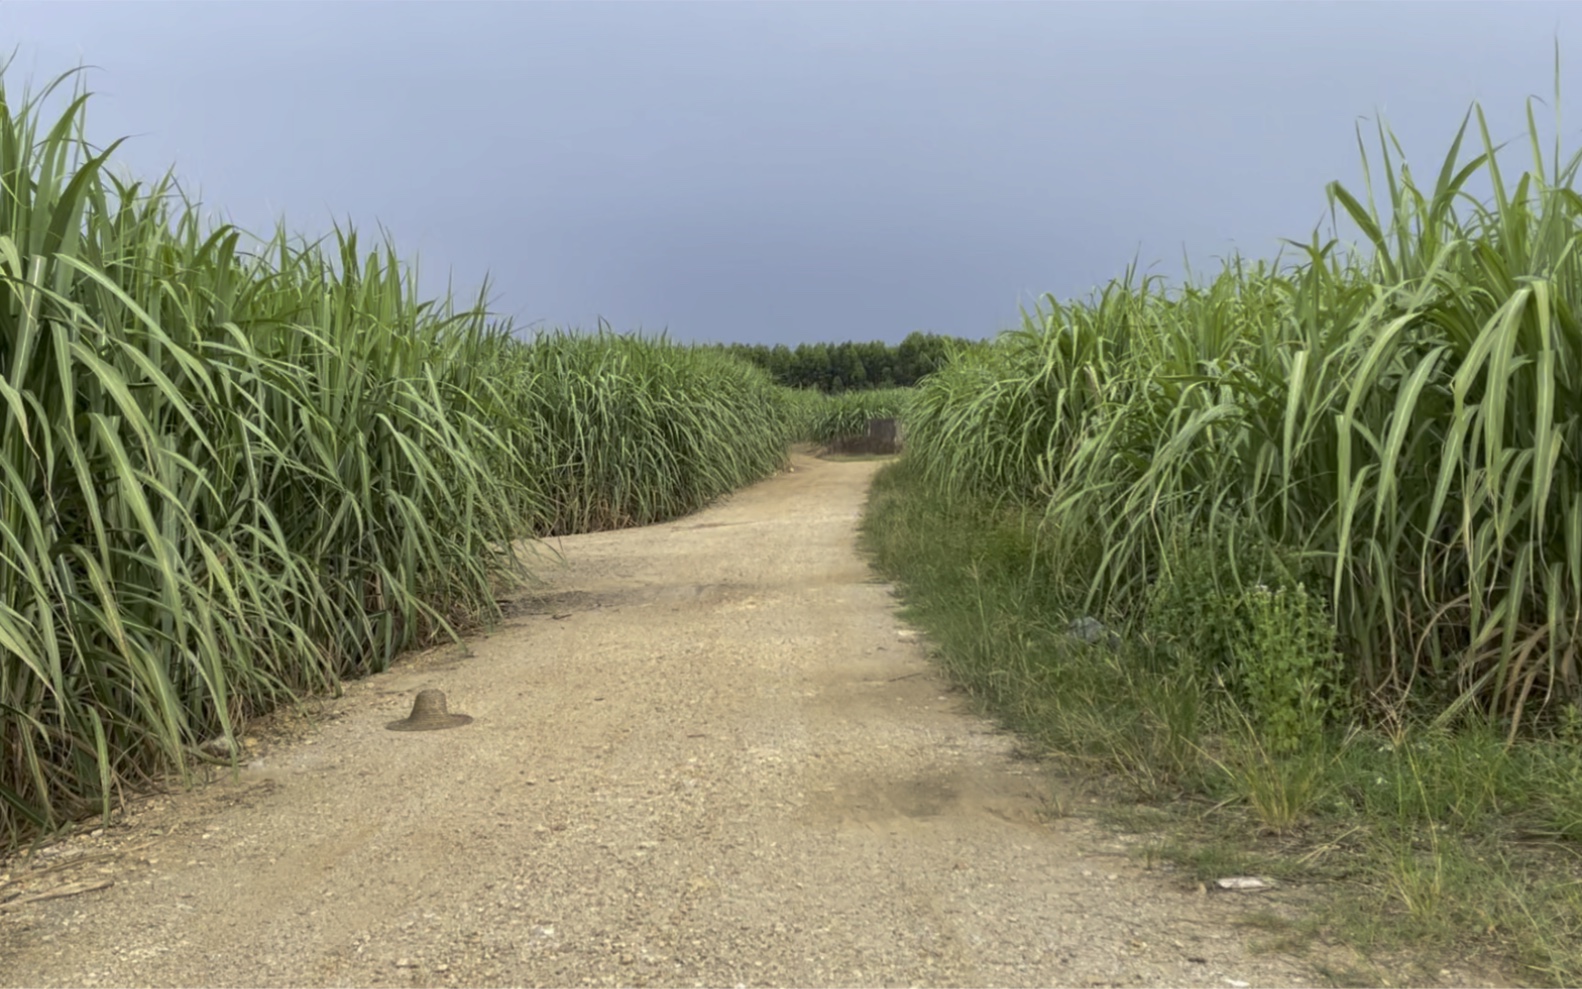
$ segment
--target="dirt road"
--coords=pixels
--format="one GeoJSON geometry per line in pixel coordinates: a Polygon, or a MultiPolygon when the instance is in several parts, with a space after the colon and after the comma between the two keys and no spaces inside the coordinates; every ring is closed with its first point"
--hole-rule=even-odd
{"type": "Polygon", "coordinates": [[[302,739],[256,743],[240,776],[143,804],[120,825],[55,847],[48,872],[19,861],[8,865],[11,890],[40,891],[62,883],[113,880],[104,890],[0,908],[0,985],[1168,985],[1309,984],[1316,978],[1292,959],[1249,952],[1254,933],[1230,923],[1262,894],[1201,894],[1144,865],[1058,793],[1060,788],[929,668],[922,644],[894,617],[895,600],[860,559],[853,537],[874,465],[797,458],[794,470],[739,493],[715,508],[668,525],[564,539],[565,568],[511,607],[511,619],[461,657],[454,646],[350,686],[302,739]],[[438,687],[475,722],[446,732],[386,732],[421,688],[438,687]]]}

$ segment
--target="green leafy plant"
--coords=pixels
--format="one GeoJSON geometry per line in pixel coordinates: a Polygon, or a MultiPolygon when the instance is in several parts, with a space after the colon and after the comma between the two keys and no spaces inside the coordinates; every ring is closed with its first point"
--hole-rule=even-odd
{"type": "Polygon", "coordinates": [[[1244,621],[1233,640],[1235,688],[1248,704],[1269,750],[1284,756],[1310,746],[1336,712],[1339,689],[1334,629],[1321,603],[1300,584],[1272,589],[1258,583],[1242,599],[1244,621]]]}

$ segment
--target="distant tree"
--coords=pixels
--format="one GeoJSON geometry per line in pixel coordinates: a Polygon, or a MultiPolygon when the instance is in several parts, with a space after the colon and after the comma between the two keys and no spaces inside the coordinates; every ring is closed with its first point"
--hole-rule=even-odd
{"type": "Polygon", "coordinates": [[[894,347],[881,341],[828,343],[804,343],[792,348],[785,345],[735,344],[713,346],[764,369],[780,384],[798,388],[816,388],[826,393],[882,387],[908,387],[942,367],[949,359],[953,349],[974,341],[915,331],[894,347]]]}
{"type": "Polygon", "coordinates": [[[837,365],[847,388],[854,390],[861,389],[866,386],[868,379],[867,372],[857,347],[852,344],[847,344],[842,347],[843,352],[837,365]]]}
{"type": "Polygon", "coordinates": [[[770,350],[766,368],[775,379],[783,383],[788,380],[793,364],[794,357],[789,347],[783,344],[777,344],[770,350]]]}
{"type": "Polygon", "coordinates": [[[898,362],[897,381],[911,385],[942,367],[948,359],[953,339],[945,336],[915,332],[908,335],[896,349],[898,362]]]}

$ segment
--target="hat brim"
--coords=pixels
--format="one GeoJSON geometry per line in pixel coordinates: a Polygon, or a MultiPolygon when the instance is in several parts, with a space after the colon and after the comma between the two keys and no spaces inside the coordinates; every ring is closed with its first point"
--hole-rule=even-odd
{"type": "Polygon", "coordinates": [[[415,718],[411,717],[386,724],[386,729],[394,731],[413,731],[440,730],[462,726],[473,722],[473,716],[460,714],[448,714],[443,716],[429,715],[415,718]]]}

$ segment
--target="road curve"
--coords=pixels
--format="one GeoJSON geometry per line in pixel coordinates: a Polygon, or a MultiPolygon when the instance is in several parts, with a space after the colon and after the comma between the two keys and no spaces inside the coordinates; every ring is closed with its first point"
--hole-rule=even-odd
{"type": "Polygon", "coordinates": [[[296,738],[289,716],[259,731],[239,775],[135,804],[119,824],[0,870],[0,985],[1143,985],[1312,984],[1296,960],[1249,951],[1249,933],[1229,922],[1250,900],[1237,894],[1204,895],[1128,854],[1128,847],[1060,798],[1058,784],[939,677],[855,547],[855,530],[875,464],[796,457],[793,469],[675,523],[559,540],[565,564],[509,606],[509,619],[489,635],[408,660],[328,701],[296,738]],[[422,688],[438,687],[473,723],[447,732],[386,732],[422,688]],[[110,887],[24,903],[26,896],[108,882],[110,887]]]}

